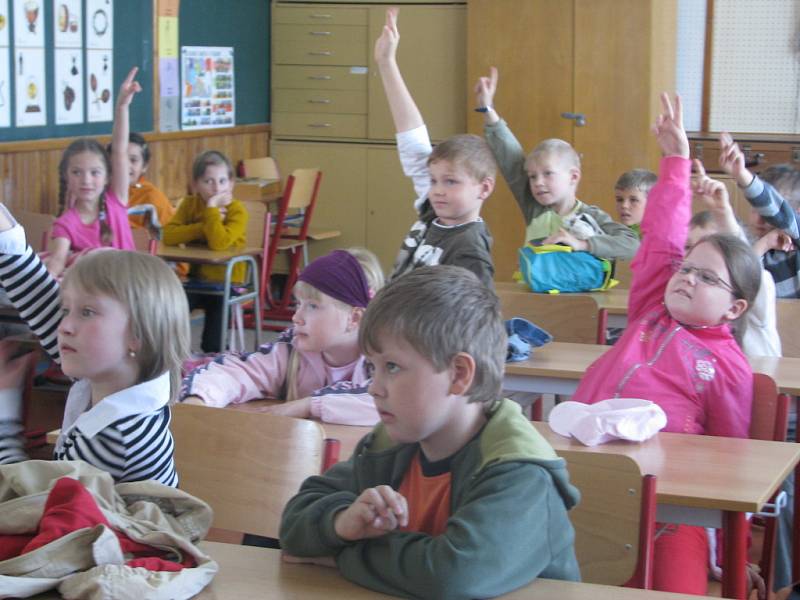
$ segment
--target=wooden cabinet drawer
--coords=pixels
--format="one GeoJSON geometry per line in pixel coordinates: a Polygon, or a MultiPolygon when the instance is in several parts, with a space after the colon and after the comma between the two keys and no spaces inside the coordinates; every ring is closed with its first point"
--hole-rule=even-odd
{"type": "Polygon", "coordinates": [[[350,26],[344,25],[317,27],[302,25],[280,24],[273,28],[273,49],[275,62],[281,64],[306,64],[367,65],[367,28],[363,26],[350,26]]]}
{"type": "MultiPolygon", "coordinates": [[[[748,168],[752,171],[757,173],[770,166],[785,163],[792,163],[797,167],[799,162],[794,160],[796,155],[800,156],[800,145],[789,142],[771,142],[740,140],[736,141],[744,153],[748,168]]],[[[719,161],[720,144],[718,139],[704,139],[690,139],[691,156],[702,160],[708,172],[719,172],[719,161]]]]}
{"type": "Polygon", "coordinates": [[[367,88],[367,69],[362,67],[353,68],[346,67],[275,65],[272,71],[272,89],[281,88],[325,90],[355,90],[366,92],[367,88]]]}
{"type": "Polygon", "coordinates": [[[281,112],[273,111],[272,131],[274,136],[332,137],[351,138],[366,138],[366,115],[337,114],[281,112]]]}
{"type": "Polygon", "coordinates": [[[283,6],[277,3],[273,8],[272,19],[273,23],[295,24],[350,25],[367,25],[368,8],[317,6],[304,7],[296,6],[283,6]]]}
{"type": "Polygon", "coordinates": [[[365,91],[351,90],[313,90],[273,89],[272,110],[278,112],[325,113],[366,114],[367,110],[367,99],[365,91]]]}

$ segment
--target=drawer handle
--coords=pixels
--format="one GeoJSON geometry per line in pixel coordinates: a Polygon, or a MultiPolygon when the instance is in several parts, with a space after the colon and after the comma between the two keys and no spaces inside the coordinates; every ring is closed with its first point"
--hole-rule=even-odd
{"type": "Polygon", "coordinates": [[[332,35],[332,32],[328,31],[313,31],[309,32],[309,35],[316,36],[328,36],[332,35]]]}
{"type": "Polygon", "coordinates": [[[328,51],[315,51],[313,52],[309,52],[308,54],[312,56],[332,56],[334,52],[328,51]]]}
{"type": "Polygon", "coordinates": [[[329,99],[310,99],[309,98],[308,103],[315,104],[331,104],[332,101],[329,99]]]}
{"type": "Polygon", "coordinates": [[[331,14],[314,13],[310,15],[310,18],[317,19],[329,19],[333,18],[333,15],[331,14]]]}
{"type": "Polygon", "coordinates": [[[308,76],[308,79],[313,80],[320,80],[327,81],[332,79],[332,76],[328,75],[311,75],[313,76],[308,76]]]}
{"type": "Polygon", "coordinates": [[[312,128],[328,128],[332,127],[332,124],[328,123],[309,123],[308,126],[312,128]]]}

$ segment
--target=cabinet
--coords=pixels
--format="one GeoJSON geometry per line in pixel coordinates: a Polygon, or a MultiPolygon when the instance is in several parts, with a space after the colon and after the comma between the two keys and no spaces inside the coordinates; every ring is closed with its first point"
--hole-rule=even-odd
{"type": "MultiPolygon", "coordinates": [[[[527,152],[543,139],[557,137],[572,143],[582,159],[582,175],[577,197],[615,215],[613,186],[620,173],[639,166],[657,171],[659,152],[649,129],[659,111],[658,92],[674,89],[676,39],[676,0],[468,0],[468,82],[473,82],[493,65],[499,67],[499,85],[495,103],[498,113],[505,118],[527,152]],[[566,112],[585,114],[585,126],[561,116],[566,112]]],[[[501,180],[482,211],[496,242],[493,251],[498,280],[508,280],[517,264],[516,251],[523,241],[525,224],[509,190],[501,180]]],[[[484,121],[477,115],[468,118],[468,131],[481,134],[484,121]]]]}
{"type": "MultiPolygon", "coordinates": [[[[323,254],[335,247],[364,246],[375,252],[386,270],[390,269],[404,236],[415,217],[412,205],[414,195],[412,183],[402,174],[394,143],[395,131],[379,75],[372,59],[372,47],[384,24],[386,6],[361,2],[308,4],[283,0],[272,3],[272,152],[284,174],[301,167],[319,167],[324,171],[314,221],[342,231],[342,237],[312,245],[311,256],[323,254]]],[[[466,10],[463,3],[445,1],[434,3],[419,2],[402,7],[398,21],[402,37],[397,58],[407,83],[425,119],[434,142],[466,130],[466,66],[466,10]]]]}

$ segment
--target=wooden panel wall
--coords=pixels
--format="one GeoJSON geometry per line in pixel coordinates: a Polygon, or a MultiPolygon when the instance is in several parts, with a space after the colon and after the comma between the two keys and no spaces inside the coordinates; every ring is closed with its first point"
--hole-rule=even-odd
{"type": "MultiPolygon", "coordinates": [[[[260,124],[223,129],[200,131],[144,134],[150,144],[152,157],[147,177],[170,198],[178,198],[185,195],[189,185],[192,160],[198,153],[208,149],[218,150],[226,154],[235,165],[241,159],[269,155],[270,125],[260,124]]],[[[13,209],[22,209],[36,212],[56,214],[58,201],[58,166],[63,149],[71,142],[71,138],[0,144],[0,195],[13,209]]],[[[109,137],[99,137],[99,141],[104,144],[109,141],[109,137]]]]}

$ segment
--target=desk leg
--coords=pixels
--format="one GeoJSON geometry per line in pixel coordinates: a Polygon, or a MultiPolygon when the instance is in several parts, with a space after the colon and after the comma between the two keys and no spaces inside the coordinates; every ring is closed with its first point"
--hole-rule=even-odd
{"type": "Polygon", "coordinates": [[[746,561],[748,524],[744,513],[740,512],[724,511],[723,516],[724,551],[723,568],[722,597],[729,598],[746,599],[746,561]]]}

